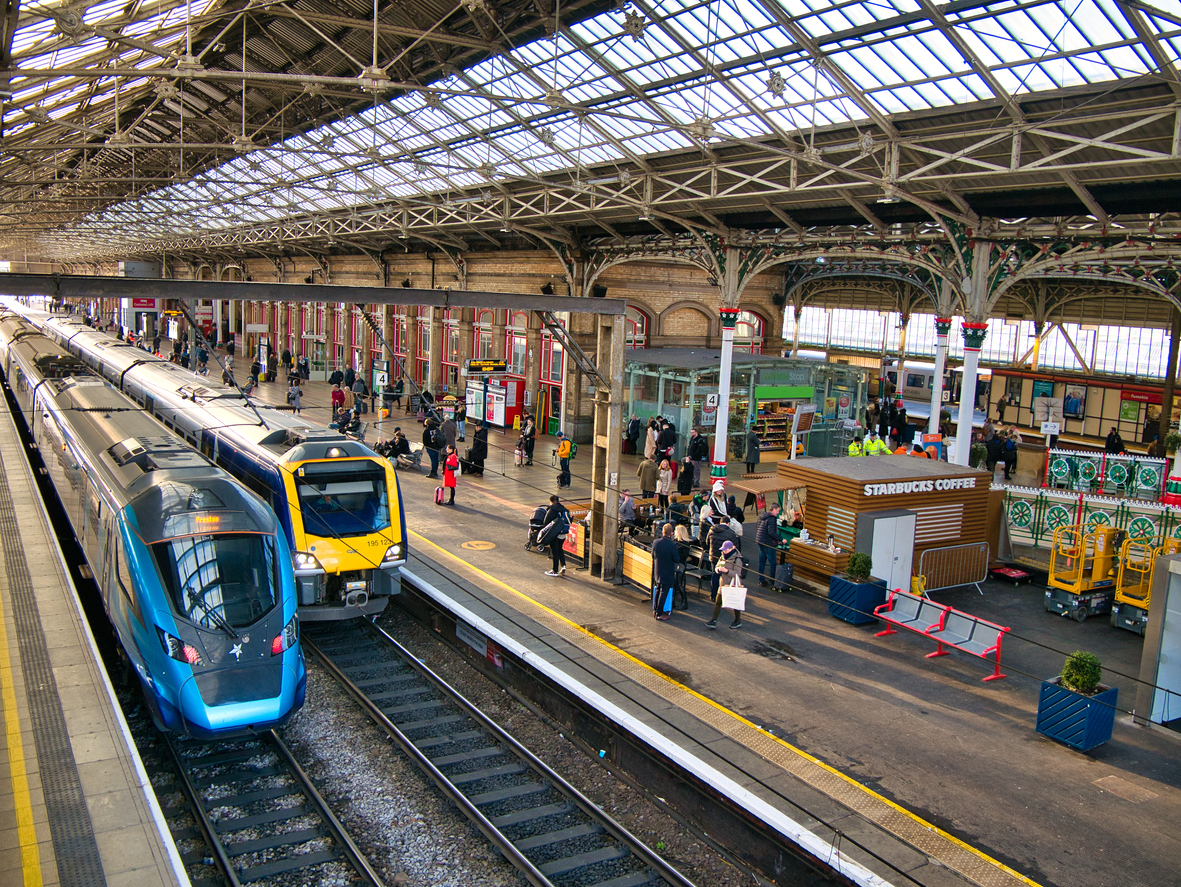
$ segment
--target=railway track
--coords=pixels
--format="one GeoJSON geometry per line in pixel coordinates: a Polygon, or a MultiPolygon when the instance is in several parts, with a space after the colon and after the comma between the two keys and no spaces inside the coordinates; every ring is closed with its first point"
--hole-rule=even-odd
{"type": "Polygon", "coordinates": [[[272,732],[233,742],[201,742],[158,733],[146,717],[128,718],[144,764],[193,887],[236,887],[240,885],[332,884],[383,887],[383,883],[278,736],[272,732]]]}
{"type": "Polygon", "coordinates": [[[366,620],[304,625],[302,637],[306,652],[312,653],[410,757],[534,887],[692,887],[692,883],[516,741],[384,631],[366,620]]]}

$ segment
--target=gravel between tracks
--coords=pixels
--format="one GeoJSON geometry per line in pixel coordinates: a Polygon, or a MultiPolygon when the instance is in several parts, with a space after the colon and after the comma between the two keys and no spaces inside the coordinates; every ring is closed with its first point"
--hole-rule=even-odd
{"type": "MultiPolygon", "coordinates": [[[[294,752],[386,882],[392,885],[396,873],[405,872],[407,887],[520,887],[516,872],[373,723],[353,700],[309,657],[308,702],[282,733],[294,752]]],[[[551,767],[700,886],[750,884],[752,880],[639,793],[611,775],[609,771],[456,656],[394,605],[382,619],[383,627],[551,767]]]]}

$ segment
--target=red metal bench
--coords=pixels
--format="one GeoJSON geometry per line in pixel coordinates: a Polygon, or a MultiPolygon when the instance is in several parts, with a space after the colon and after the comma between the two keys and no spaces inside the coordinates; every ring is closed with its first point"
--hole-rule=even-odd
{"type": "Polygon", "coordinates": [[[925,658],[932,658],[949,655],[945,645],[993,662],[994,670],[992,674],[984,678],[985,682],[1006,677],[999,671],[1002,639],[1009,629],[897,588],[892,591],[886,603],[875,608],[875,616],[891,626],[875,636],[883,636],[897,633],[897,628],[905,628],[937,641],[937,649],[925,658]]]}

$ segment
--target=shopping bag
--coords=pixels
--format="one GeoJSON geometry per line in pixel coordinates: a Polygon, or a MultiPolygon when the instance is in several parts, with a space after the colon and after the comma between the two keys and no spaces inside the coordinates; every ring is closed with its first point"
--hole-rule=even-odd
{"type": "Polygon", "coordinates": [[[744,612],[747,593],[746,587],[735,584],[721,586],[722,596],[722,607],[744,612]]]}

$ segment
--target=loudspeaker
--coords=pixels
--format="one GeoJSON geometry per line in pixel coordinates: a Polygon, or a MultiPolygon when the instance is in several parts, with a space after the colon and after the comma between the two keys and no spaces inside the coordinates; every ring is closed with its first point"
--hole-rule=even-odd
{"type": "Polygon", "coordinates": [[[540,292],[545,295],[554,295],[555,290],[552,282],[547,282],[540,287],[540,292]]]}
{"type": "Polygon", "coordinates": [[[409,278],[405,278],[401,284],[402,288],[411,288],[411,282],[409,278]]]}
{"type": "Polygon", "coordinates": [[[607,287],[603,285],[597,284],[593,286],[591,295],[596,298],[602,298],[606,296],[607,291],[607,287]]]}

